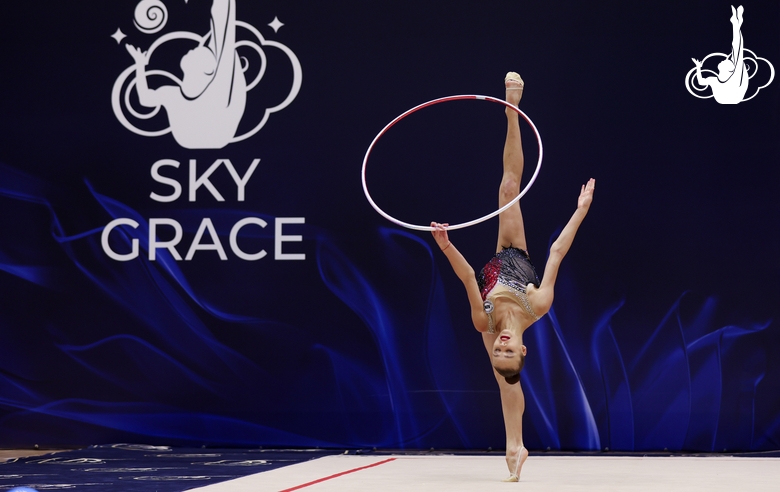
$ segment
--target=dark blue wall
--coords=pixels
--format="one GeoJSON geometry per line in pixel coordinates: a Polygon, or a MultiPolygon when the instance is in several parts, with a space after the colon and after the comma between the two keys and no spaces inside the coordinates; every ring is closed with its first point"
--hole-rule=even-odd
{"type": "MultiPolygon", "coordinates": [[[[471,326],[465,292],[428,233],[404,230],[383,219],[368,205],[359,182],[362,157],[374,137],[393,117],[426,100],[453,94],[503,95],[503,74],[516,69],[527,82],[521,106],[538,127],[546,147],[540,176],[522,202],[531,255],[542,272],[548,246],[574,210],[579,186],[592,176],[599,180],[594,204],[560,273],[553,310],[527,333],[525,444],[532,449],[709,450],[763,450],[780,448],[780,308],[780,80],[775,80],[750,100],[732,106],[694,97],[684,84],[693,59],[732,49],[729,2],[422,1],[365,2],[237,1],[237,18],[260,31],[267,70],[248,98],[237,133],[247,132],[288,95],[295,80],[294,64],[278,42],[300,61],[302,84],[292,103],[272,115],[254,136],[218,149],[184,149],[171,134],[146,138],[121,125],[112,107],[112,88],[133,62],[124,44],[144,49],[170,32],[208,33],[210,0],[166,0],[167,24],[157,33],[145,34],[133,25],[137,0],[103,2],[5,2],[0,15],[0,447],[133,442],[176,444],[439,448],[504,447],[499,394],[479,335],[471,326]],[[153,262],[148,258],[149,219],[175,219],[184,233],[177,250],[183,258],[205,218],[210,219],[228,258],[201,249],[187,262],[160,250],[153,262]],[[210,177],[223,202],[201,185],[194,201],[187,200],[190,161],[195,160],[198,175],[224,158],[242,175],[260,158],[242,201],[224,163],[210,177]],[[106,226],[116,218],[130,218],[140,225],[110,231],[110,248],[124,255],[138,238],[139,258],[114,261],[100,242],[106,226]],[[180,199],[157,202],[149,194],[170,195],[174,188],[152,177],[152,166],[165,158],[181,163],[159,172],[183,185],[180,199]],[[230,247],[231,227],[247,216],[266,221],[239,229],[238,246],[247,253],[268,252],[262,260],[244,261],[230,247]],[[278,218],[303,218],[281,226],[282,252],[306,258],[275,260],[278,218]],[[118,28],[128,36],[119,43],[110,37],[118,28]],[[269,24],[276,17],[285,24],[276,32],[269,24]]],[[[434,106],[402,121],[380,141],[369,163],[369,186],[376,201],[391,214],[413,223],[468,221],[495,209],[505,121],[500,105],[473,101],[434,106]]],[[[744,46],[780,69],[780,1],[745,3],[744,46]]],[[[476,269],[494,252],[497,223],[495,219],[450,235],[476,269]]],[[[196,43],[177,40],[154,52],[148,68],[180,76],[179,59],[196,43]]],[[[141,121],[124,113],[139,129],[165,129],[167,113],[141,121]]],[[[248,79],[258,73],[262,58],[244,45],[248,79]]],[[[537,159],[536,143],[523,127],[529,169],[537,159]]],[[[768,81],[768,66],[759,64],[751,88],[768,81]]],[[[149,76],[151,87],[173,84],[168,78],[149,76]]],[[[171,239],[173,227],[159,227],[163,239],[171,239]]],[[[240,39],[252,39],[249,29],[239,28],[240,39]]],[[[214,243],[207,230],[200,245],[214,243]]]]}

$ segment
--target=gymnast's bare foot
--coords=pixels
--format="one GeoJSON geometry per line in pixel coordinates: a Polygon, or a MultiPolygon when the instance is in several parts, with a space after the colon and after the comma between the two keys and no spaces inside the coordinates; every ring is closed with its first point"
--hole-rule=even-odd
{"type": "Polygon", "coordinates": [[[502,481],[507,482],[518,482],[522,467],[529,454],[526,448],[521,447],[518,453],[507,453],[506,462],[507,460],[507,465],[510,471],[510,476],[502,481]]]}
{"type": "MultiPolygon", "coordinates": [[[[518,73],[514,72],[507,72],[505,79],[506,101],[513,105],[517,106],[521,100],[524,90],[524,82],[518,73]]],[[[511,109],[507,108],[507,111],[514,113],[511,109]]]]}
{"type": "Polygon", "coordinates": [[[733,26],[739,29],[743,23],[743,14],[744,10],[743,6],[740,6],[735,10],[733,6],[731,6],[732,14],[730,20],[733,26]]]}

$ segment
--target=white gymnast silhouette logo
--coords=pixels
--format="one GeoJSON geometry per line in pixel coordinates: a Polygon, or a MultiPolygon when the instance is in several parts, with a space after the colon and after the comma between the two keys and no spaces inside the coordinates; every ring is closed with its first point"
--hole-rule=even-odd
{"type": "Polygon", "coordinates": [[[686,87],[691,94],[699,98],[705,98],[714,97],[719,104],[736,104],[753,98],[763,88],[769,85],[774,77],[774,68],[768,60],[757,56],[751,50],[744,48],[744,42],[741,31],[744,9],[741,5],[735,10],[732,5],[732,15],[730,19],[732,26],[732,49],[731,54],[727,55],[723,53],[712,53],[700,61],[693,59],[695,67],[686,74],[686,87]],[[769,69],[768,81],[764,84],[756,87],[749,97],[745,97],[748,90],[749,82],[758,72],[760,61],[766,63],[769,69]],[[718,72],[702,68],[706,61],[714,57],[714,61],[721,60],[717,66],[718,72]],[[706,91],[708,86],[712,89],[712,94],[704,96],[695,93],[706,91]],[[705,78],[702,73],[714,75],[705,78]]]}
{"type": "MultiPolygon", "coordinates": [[[[146,52],[129,44],[124,45],[135,62],[118,77],[112,91],[112,106],[116,117],[125,128],[139,135],[154,137],[171,133],[178,144],[188,149],[217,149],[253,136],[264,126],[271,114],[287,107],[297,97],[302,81],[302,69],[299,61],[293,52],[283,44],[265,39],[255,27],[236,20],[235,0],[212,0],[210,31],[203,36],[185,31],[167,33],[155,40],[146,52]],[[265,110],[260,122],[247,132],[237,136],[237,131],[245,110],[248,92],[255,88],[266,72],[267,60],[262,48],[268,46],[278,48],[289,58],[294,73],[290,91],[281,103],[265,110]],[[197,45],[181,58],[180,65],[183,75],[181,80],[165,70],[146,70],[155,50],[172,40],[186,40],[197,45]],[[129,121],[128,115],[140,120],[148,120],[159,114],[160,108],[164,108],[168,119],[168,127],[157,130],[147,130],[139,128],[129,121]],[[260,65],[253,80],[248,83],[245,76],[250,64],[247,58],[239,55],[238,49],[252,49],[259,58],[260,65]],[[150,88],[148,79],[152,77],[164,77],[175,84],[150,88]],[[255,40],[236,40],[236,27],[244,28],[255,40]],[[131,97],[134,88],[137,95],[137,103],[152,110],[145,113],[135,109],[131,97]]],[[[135,9],[134,26],[145,34],[157,33],[165,26],[169,14],[161,0],[140,0],[135,9]]],[[[112,37],[121,43],[125,36],[119,29],[112,37]]],[[[270,25],[276,32],[283,24],[275,19],[270,25]]]]}

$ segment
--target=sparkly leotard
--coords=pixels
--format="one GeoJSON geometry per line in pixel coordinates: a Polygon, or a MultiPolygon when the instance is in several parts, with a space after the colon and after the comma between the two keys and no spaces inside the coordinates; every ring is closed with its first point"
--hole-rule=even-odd
{"type": "Polygon", "coordinates": [[[495,333],[495,323],[493,317],[493,299],[500,297],[509,298],[516,302],[537,321],[540,317],[534,313],[526,294],[527,284],[533,284],[538,287],[540,283],[535,270],[526,252],[518,248],[510,246],[497,253],[485,266],[480,272],[477,279],[485,311],[488,317],[488,333],[495,333]],[[497,283],[510,288],[492,293],[497,283]]]}

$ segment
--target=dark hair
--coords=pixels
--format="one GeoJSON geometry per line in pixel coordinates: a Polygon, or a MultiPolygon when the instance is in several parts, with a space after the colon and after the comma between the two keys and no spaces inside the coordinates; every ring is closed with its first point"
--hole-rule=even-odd
{"type": "Polygon", "coordinates": [[[519,374],[524,367],[525,359],[525,355],[519,352],[519,363],[517,368],[501,368],[503,369],[495,368],[495,369],[500,375],[504,377],[506,382],[511,385],[519,382],[519,374]]]}

